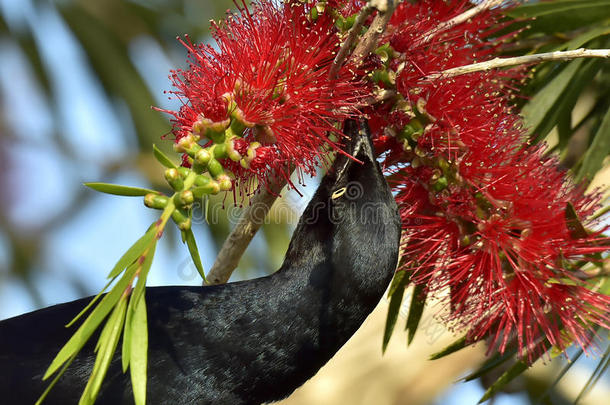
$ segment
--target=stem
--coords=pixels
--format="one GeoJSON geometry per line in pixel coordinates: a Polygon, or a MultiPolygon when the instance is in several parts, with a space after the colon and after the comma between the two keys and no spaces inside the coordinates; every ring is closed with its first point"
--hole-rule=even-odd
{"type": "Polygon", "coordinates": [[[382,33],[384,32],[396,6],[395,0],[381,0],[377,1],[371,1],[371,5],[378,9],[378,13],[352,54],[353,61],[356,66],[360,65],[364,59],[377,45],[378,40],[382,33]]]}
{"type": "Polygon", "coordinates": [[[430,31],[428,33],[422,40],[422,43],[426,43],[430,41],[433,37],[440,33],[449,29],[457,25],[467,21],[476,15],[491,8],[496,6],[501,5],[504,0],[485,0],[476,6],[455,17],[448,21],[439,24],[437,27],[430,31]]]}
{"type": "Polygon", "coordinates": [[[159,239],[161,238],[165,227],[168,221],[176,207],[174,203],[173,198],[169,198],[167,205],[164,209],[161,216],[155,225],[156,229],[156,238],[159,239]]]}
{"type": "Polygon", "coordinates": [[[367,18],[372,12],[374,8],[370,0],[360,11],[353,25],[349,31],[347,38],[342,44],[340,49],[335,58],[329,72],[329,76],[331,80],[336,78],[339,71],[345,60],[346,60],[350,50],[357,38],[362,26],[367,18]]]}
{"type": "Polygon", "coordinates": [[[214,263],[207,276],[207,284],[212,285],[226,283],[237,266],[243,254],[256,233],[263,223],[266,216],[278,195],[286,183],[286,180],[282,180],[272,186],[270,191],[263,188],[251,199],[249,206],[245,208],[237,224],[225,241],[214,263]]]}
{"type": "Polygon", "coordinates": [[[553,52],[505,58],[495,58],[491,60],[453,68],[437,73],[428,75],[423,79],[431,80],[435,80],[440,78],[444,79],[470,73],[481,71],[487,71],[493,69],[512,66],[544,62],[549,61],[566,61],[578,58],[610,58],[610,49],[585,49],[581,48],[574,50],[553,52]]]}

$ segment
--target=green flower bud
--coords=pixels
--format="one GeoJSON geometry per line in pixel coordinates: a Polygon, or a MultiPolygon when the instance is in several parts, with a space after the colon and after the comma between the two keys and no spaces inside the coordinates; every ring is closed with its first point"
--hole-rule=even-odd
{"type": "Polygon", "coordinates": [[[194,182],[195,186],[205,186],[209,184],[212,179],[207,175],[199,175],[195,177],[194,182]]]}
{"type": "Polygon", "coordinates": [[[182,166],[178,168],[178,172],[179,172],[181,178],[184,179],[187,177],[190,172],[191,171],[187,168],[182,166]]]}
{"type": "Polygon", "coordinates": [[[205,149],[201,149],[196,153],[194,157],[196,162],[203,166],[207,166],[211,158],[211,155],[209,151],[205,149]]]}
{"type": "Polygon", "coordinates": [[[192,129],[193,133],[200,137],[205,137],[213,140],[216,138],[223,137],[225,130],[229,127],[230,123],[230,119],[228,118],[218,121],[214,121],[201,115],[200,115],[198,120],[193,125],[192,129]]]}
{"type": "Polygon", "coordinates": [[[318,11],[316,7],[312,7],[310,11],[310,17],[311,21],[316,21],[318,17],[318,11]]]}
{"type": "Polygon", "coordinates": [[[152,193],[148,193],[144,198],[144,203],[148,208],[157,209],[164,209],[166,206],[169,200],[167,196],[152,193]]]}
{"type": "Polygon", "coordinates": [[[436,192],[441,191],[448,187],[448,181],[446,177],[443,176],[439,178],[433,183],[433,187],[436,192]]]}
{"type": "Polygon", "coordinates": [[[222,159],[227,157],[227,144],[225,143],[220,143],[222,144],[217,144],[213,146],[213,153],[215,158],[218,159],[222,159]]]}
{"type": "Polygon", "coordinates": [[[191,205],[194,201],[194,196],[191,190],[183,190],[182,192],[178,193],[176,193],[173,199],[174,199],[174,203],[179,207],[186,207],[191,205]]]}
{"type": "Polygon", "coordinates": [[[214,195],[220,193],[220,186],[218,182],[214,180],[212,180],[205,185],[193,188],[192,191],[195,198],[199,200],[206,195],[214,195]]]}
{"type": "Polygon", "coordinates": [[[174,150],[178,153],[187,153],[196,145],[194,137],[192,133],[189,133],[189,134],[180,139],[177,143],[174,144],[174,150]]]}
{"type": "Polygon", "coordinates": [[[389,43],[386,43],[376,49],[375,52],[380,58],[383,63],[386,64],[393,56],[394,52],[392,48],[389,43]]]}
{"type": "Polygon", "coordinates": [[[218,184],[221,191],[227,191],[232,189],[233,188],[233,184],[230,177],[226,174],[222,174],[218,176],[216,180],[218,184]]]}
{"type": "Polygon", "coordinates": [[[174,222],[175,222],[179,229],[185,231],[190,229],[191,227],[191,220],[187,212],[183,210],[174,210],[172,214],[172,218],[174,222]]]}
{"type": "Polygon", "coordinates": [[[184,184],[183,179],[182,179],[178,170],[174,168],[170,168],[165,171],[165,178],[168,183],[175,191],[179,191],[183,189],[184,188],[184,184]]]}
{"type": "Polygon", "coordinates": [[[193,161],[191,169],[194,173],[199,174],[201,174],[207,170],[207,165],[201,165],[203,164],[196,162],[198,161],[193,161]]]}

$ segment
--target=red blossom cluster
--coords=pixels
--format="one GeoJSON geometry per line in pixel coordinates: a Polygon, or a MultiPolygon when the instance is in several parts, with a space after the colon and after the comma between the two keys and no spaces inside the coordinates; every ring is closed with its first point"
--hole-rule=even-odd
{"type": "Polygon", "coordinates": [[[329,70],[340,43],[334,20],[328,13],[318,12],[314,5],[306,2],[292,1],[281,4],[270,0],[254,2],[250,10],[243,5],[236,14],[231,14],[221,23],[212,25],[212,35],[217,45],[217,50],[210,45],[194,44],[188,39],[182,42],[189,52],[189,69],[173,71],[170,77],[176,90],[170,92],[183,103],[179,111],[166,111],[174,116],[174,131],[176,142],[189,134],[209,139],[221,134],[238,140],[234,148],[240,155],[222,162],[242,183],[257,179],[263,182],[277,175],[288,178],[292,165],[310,175],[315,173],[318,157],[328,155],[328,147],[338,149],[337,145],[329,136],[342,137],[337,123],[357,113],[367,92],[367,82],[355,79],[349,65],[343,67],[335,79],[329,79],[329,70]]]}
{"type": "Polygon", "coordinates": [[[546,156],[544,146],[529,146],[520,119],[509,107],[514,84],[524,77],[521,69],[474,73],[450,78],[436,75],[444,70],[492,58],[503,38],[496,36],[502,26],[499,9],[486,10],[456,24],[450,23],[473,5],[465,0],[401,2],[395,12],[375,54],[366,61],[366,68],[344,64],[336,78],[329,78],[329,69],[348,25],[365,1],[286,1],[258,0],[249,12],[245,7],[212,30],[219,49],[183,42],[189,51],[189,69],[172,72],[173,94],[183,102],[182,108],[173,114],[176,141],[190,135],[213,142],[220,136],[229,140],[230,156],[221,161],[242,183],[255,179],[264,182],[279,173],[286,177],[294,166],[312,175],[319,159],[338,147],[340,122],[356,114],[366,114],[401,210],[404,231],[400,271],[410,271],[412,283],[425,286],[425,295],[450,294],[450,305],[446,321],[465,331],[470,342],[486,339],[502,353],[512,342],[531,362],[552,345],[562,350],[574,342],[585,348],[591,343],[595,325],[610,329],[610,297],[596,292],[587,284],[588,274],[580,269],[582,262],[594,262],[610,243],[600,232],[588,232],[597,225],[589,219],[598,208],[599,196],[585,195],[581,187],[572,184],[554,157],[546,156]],[[384,94],[383,101],[363,104],[384,94]]]}
{"type": "MultiPolygon", "coordinates": [[[[426,79],[440,71],[485,60],[493,53],[500,39],[489,40],[500,25],[498,12],[488,11],[442,32],[435,32],[438,26],[462,12],[467,1],[420,1],[415,4],[402,3],[394,15],[386,38],[395,53],[388,68],[395,76],[395,89],[400,95],[399,100],[389,100],[382,109],[372,108],[372,123],[377,132],[379,148],[385,152],[390,181],[395,190],[403,221],[403,258],[400,270],[411,272],[412,283],[425,286],[425,294],[450,294],[450,306],[446,319],[458,329],[467,329],[467,339],[472,342],[489,338],[490,346],[502,352],[515,340],[519,353],[532,361],[553,345],[562,350],[574,342],[585,348],[591,343],[593,325],[610,327],[610,297],[590,290],[586,284],[587,275],[579,269],[578,262],[595,260],[592,256],[608,250],[609,241],[599,233],[588,233],[580,221],[591,217],[598,207],[599,196],[586,196],[581,188],[571,184],[555,157],[546,157],[543,145],[529,146],[519,118],[509,107],[510,85],[522,77],[521,71],[481,72],[450,78],[426,79]]],[[[594,227],[595,223],[585,222],[585,227],[594,227]]]]}

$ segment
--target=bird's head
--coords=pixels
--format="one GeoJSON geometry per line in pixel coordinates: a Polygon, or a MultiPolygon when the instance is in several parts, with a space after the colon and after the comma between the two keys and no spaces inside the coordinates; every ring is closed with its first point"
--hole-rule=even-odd
{"type": "Polygon", "coordinates": [[[295,231],[286,258],[291,260],[316,262],[329,261],[335,268],[346,269],[351,273],[356,272],[360,269],[364,272],[376,268],[388,274],[392,273],[396,264],[400,234],[400,222],[397,206],[377,161],[366,121],[346,120],[344,128],[346,139],[345,152],[350,156],[339,154],[304,212],[295,231]]]}

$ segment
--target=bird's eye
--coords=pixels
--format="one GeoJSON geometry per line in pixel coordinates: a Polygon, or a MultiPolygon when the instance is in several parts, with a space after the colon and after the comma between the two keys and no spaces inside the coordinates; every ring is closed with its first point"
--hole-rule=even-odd
{"type": "Polygon", "coordinates": [[[341,187],[333,192],[331,198],[334,200],[342,196],[346,192],[347,188],[345,187],[341,187]]]}

